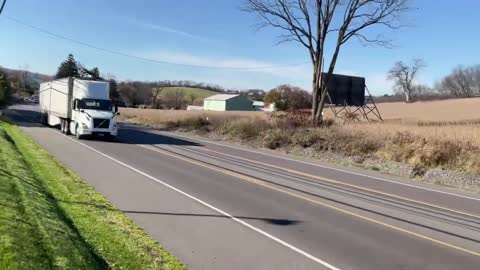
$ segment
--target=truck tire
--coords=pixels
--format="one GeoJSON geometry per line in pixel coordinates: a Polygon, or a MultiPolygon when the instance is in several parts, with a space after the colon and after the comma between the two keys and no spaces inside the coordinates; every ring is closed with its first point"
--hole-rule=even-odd
{"type": "Polygon", "coordinates": [[[65,126],[66,124],[65,129],[65,133],[66,135],[70,135],[71,134],[70,129],[70,121],[67,120],[65,126]]]}
{"type": "Polygon", "coordinates": [[[64,135],[68,135],[70,134],[69,129],[69,121],[67,120],[61,120],[61,129],[62,133],[66,134],[64,135]]]}
{"type": "Polygon", "coordinates": [[[75,130],[75,134],[76,138],[80,140],[84,139],[84,135],[79,134],[79,127],[77,123],[75,130]]]}

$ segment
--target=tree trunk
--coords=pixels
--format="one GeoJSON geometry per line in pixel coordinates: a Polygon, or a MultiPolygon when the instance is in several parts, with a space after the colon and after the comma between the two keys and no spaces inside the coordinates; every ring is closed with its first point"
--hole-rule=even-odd
{"type": "Polygon", "coordinates": [[[323,89],[319,89],[321,90],[320,100],[319,101],[319,106],[316,117],[317,122],[322,123],[323,121],[323,112],[326,99],[327,91],[328,93],[327,88],[326,86],[322,86],[323,89]]]}
{"type": "Polygon", "coordinates": [[[318,122],[318,115],[319,105],[321,98],[321,87],[322,71],[323,60],[322,55],[318,54],[316,60],[313,64],[313,72],[312,93],[312,110],[311,114],[312,122],[316,125],[318,122]]]}
{"type": "Polygon", "coordinates": [[[324,78],[320,72],[319,76],[320,84],[319,83],[320,98],[319,103],[316,114],[316,121],[320,123],[323,121],[323,111],[326,99],[326,96],[328,91],[327,86],[332,75],[334,70],[339,53],[340,49],[341,42],[340,41],[340,37],[343,36],[345,29],[342,29],[340,34],[339,35],[339,39],[334,53],[330,62],[330,65],[328,70],[324,78]]]}
{"type": "Polygon", "coordinates": [[[316,113],[318,109],[319,97],[318,99],[319,94],[318,87],[319,83],[318,82],[317,70],[315,66],[314,67],[313,77],[312,84],[312,105],[311,118],[312,122],[316,123],[316,113]]]}
{"type": "Polygon", "coordinates": [[[409,91],[405,91],[405,99],[406,103],[410,103],[410,92],[409,91]]]}

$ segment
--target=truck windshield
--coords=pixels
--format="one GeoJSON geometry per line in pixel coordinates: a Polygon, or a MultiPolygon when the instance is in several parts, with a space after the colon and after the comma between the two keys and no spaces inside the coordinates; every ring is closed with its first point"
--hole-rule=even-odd
{"type": "Polygon", "coordinates": [[[112,111],[112,104],[110,100],[87,99],[82,99],[79,104],[80,105],[80,109],[96,110],[107,111],[112,111]]]}

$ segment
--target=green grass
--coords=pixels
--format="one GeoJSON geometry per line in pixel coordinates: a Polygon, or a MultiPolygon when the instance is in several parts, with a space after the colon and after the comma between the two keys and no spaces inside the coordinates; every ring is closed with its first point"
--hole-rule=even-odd
{"type": "Polygon", "coordinates": [[[185,269],[182,265],[156,242],[150,238],[126,216],[75,174],[62,166],[14,125],[0,121],[0,194],[0,269],[152,269],[185,269]]]}
{"type": "Polygon", "coordinates": [[[186,98],[189,99],[194,96],[194,100],[202,100],[213,95],[218,94],[218,93],[213,91],[202,89],[197,88],[181,87],[167,87],[162,89],[161,95],[172,94],[176,93],[176,91],[181,91],[186,98]]]}

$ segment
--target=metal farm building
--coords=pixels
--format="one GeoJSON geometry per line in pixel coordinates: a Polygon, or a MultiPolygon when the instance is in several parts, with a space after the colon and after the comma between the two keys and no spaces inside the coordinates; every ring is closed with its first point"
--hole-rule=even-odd
{"type": "Polygon", "coordinates": [[[204,99],[204,110],[207,111],[253,111],[254,109],[253,105],[253,101],[244,96],[239,95],[219,94],[204,99]]]}

